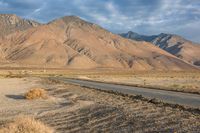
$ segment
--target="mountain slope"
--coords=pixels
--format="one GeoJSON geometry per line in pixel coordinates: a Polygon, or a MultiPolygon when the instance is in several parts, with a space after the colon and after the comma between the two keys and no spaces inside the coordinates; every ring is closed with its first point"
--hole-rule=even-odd
{"type": "Polygon", "coordinates": [[[187,40],[179,36],[171,34],[166,34],[162,33],[158,35],[149,36],[141,35],[130,31],[127,33],[119,34],[123,37],[135,40],[141,41],[145,41],[150,42],[157,46],[174,55],[181,59],[182,59],[190,63],[195,65],[200,66],[200,44],[197,44],[187,40]]]}
{"type": "Polygon", "coordinates": [[[40,23],[34,21],[25,19],[21,19],[21,18],[13,14],[0,14],[0,37],[3,36],[7,35],[13,32],[25,30],[29,28],[36,27],[41,24],[38,24],[40,23]]]}
{"type": "Polygon", "coordinates": [[[179,70],[194,69],[196,68],[186,63],[174,56],[149,43],[145,42],[141,42],[125,39],[106,30],[102,28],[95,24],[90,23],[80,19],[80,18],[73,16],[68,16],[52,21],[47,24],[38,26],[34,28],[30,28],[24,31],[17,32],[10,34],[5,37],[0,39],[0,48],[1,66],[14,66],[23,67],[21,66],[30,67],[53,67],[59,68],[63,67],[68,68],[77,68],[82,69],[87,68],[117,68],[139,70],[179,70]]]}

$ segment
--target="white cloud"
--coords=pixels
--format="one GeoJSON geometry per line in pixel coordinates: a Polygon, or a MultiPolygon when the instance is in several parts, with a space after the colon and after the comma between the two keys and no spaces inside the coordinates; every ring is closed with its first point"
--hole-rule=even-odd
{"type": "Polygon", "coordinates": [[[162,32],[177,33],[182,33],[196,36],[197,31],[200,31],[199,23],[200,21],[200,0],[75,0],[71,1],[67,0],[28,0],[24,1],[20,0],[6,0],[0,0],[0,11],[3,13],[15,13],[23,17],[28,18],[39,20],[43,22],[47,22],[51,20],[62,16],[69,15],[76,15],[88,21],[96,23],[113,32],[125,32],[131,30],[145,34],[153,34],[162,32]]]}
{"type": "Polygon", "coordinates": [[[41,11],[42,8],[37,8],[39,9],[35,9],[33,12],[33,13],[37,13],[41,11]]]}

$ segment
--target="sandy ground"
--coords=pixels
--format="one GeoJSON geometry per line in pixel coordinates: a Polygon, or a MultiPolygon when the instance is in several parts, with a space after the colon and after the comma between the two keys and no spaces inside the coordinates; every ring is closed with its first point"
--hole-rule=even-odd
{"type": "Polygon", "coordinates": [[[107,132],[136,132],[141,133],[148,132],[187,132],[196,133],[200,132],[200,115],[177,109],[160,105],[156,105],[147,102],[107,93],[77,86],[51,82],[45,79],[35,78],[14,78],[10,79],[0,79],[0,127],[1,127],[7,122],[11,120],[16,116],[21,115],[31,115],[53,128],[58,132],[107,132]],[[33,87],[39,87],[46,88],[50,97],[45,100],[35,100],[29,101],[24,99],[22,95],[33,87]]]}
{"type": "Polygon", "coordinates": [[[39,100],[33,101],[25,100],[23,96],[27,91],[35,87],[45,87],[40,83],[40,79],[34,78],[22,78],[18,79],[16,78],[12,78],[10,79],[0,79],[0,85],[1,83],[0,92],[1,92],[0,95],[0,120],[3,120],[11,118],[16,115],[25,114],[37,115],[41,112],[45,111],[51,108],[55,108],[52,106],[56,106],[57,104],[56,102],[60,100],[51,99],[51,98],[47,100],[39,100]]]}

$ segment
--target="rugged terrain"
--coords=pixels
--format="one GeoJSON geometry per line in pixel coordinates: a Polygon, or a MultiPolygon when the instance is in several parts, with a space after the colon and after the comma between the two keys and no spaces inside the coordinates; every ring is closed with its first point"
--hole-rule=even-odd
{"type": "Polygon", "coordinates": [[[200,123],[199,121],[200,117],[198,113],[193,114],[190,112],[162,105],[156,105],[150,102],[140,100],[136,97],[131,98],[114,94],[108,93],[73,85],[57,83],[44,79],[36,78],[4,78],[0,80],[1,85],[0,90],[1,91],[0,96],[1,103],[0,104],[0,128],[4,126],[4,124],[10,121],[17,116],[24,115],[32,116],[55,129],[56,132],[121,132],[137,132],[141,133],[148,132],[185,132],[198,133],[200,130],[200,123]],[[33,87],[40,87],[45,88],[49,95],[48,99],[28,100],[24,99],[23,95],[33,87]]]}
{"type": "Polygon", "coordinates": [[[132,40],[125,39],[106,30],[95,24],[90,23],[80,19],[80,18],[73,16],[69,16],[67,17],[63,17],[42,25],[25,30],[13,33],[6,36],[0,39],[0,55],[1,67],[6,67],[10,66],[15,67],[38,67],[43,68],[47,67],[60,68],[79,68],[83,69],[94,68],[123,68],[135,70],[187,70],[196,69],[195,67],[185,62],[174,56],[155,46],[150,43],[146,42],[130,41],[132,40]]]}
{"type": "Polygon", "coordinates": [[[37,22],[32,20],[24,19],[21,18],[13,14],[1,14],[0,17],[0,37],[5,36],[14,32],[23,31],[30,28],[39,26],[40,24],[37,22]]]}
{"type": "Polygon", "coordinates": [[[195,43],[191,41],[185,39],[177,35],[172,34],[168,34],[162,33],[158,35],[154,35],[150,36],[142,35],[130,31],[127,33],[119,34],[122,36],[126,38],[133,39],[133,40],[150,42],[168,52],[178,57],[179,58],[184,60],[194,65],[199,66],[200,66],[200,44],[195,43]]]}

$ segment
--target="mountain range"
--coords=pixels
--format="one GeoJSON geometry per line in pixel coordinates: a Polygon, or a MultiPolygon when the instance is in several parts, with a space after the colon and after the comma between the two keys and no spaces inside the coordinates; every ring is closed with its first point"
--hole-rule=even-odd
{"type": "Polygon", "coordinates": [[[183,38],[183,37],[176,35],[172,34],[168,34],[162,33],[158,35],[150,35],[152,36],[141,35],[137,33],[130,31],[127,33],[119,34],[123,37],[134,40],[140,41],[144,41],[149,42],[170,53],[174,55],[179,58],[184,60],[191,64],[198,66],[200,66],[200,44],[198,44],[183,38]]]}
{"type": "MultiPolygon", "coordinates": [[[[67,16],[59,18],[45,24],[41,24],[31,20],[24,19],[12,14],[1,14],[0,17],[0,67],[26,67],[30,68],[34,67],[41,68],[62,68],[85,69],[92,69],[105,68],[120,69],[143,70],[190,70],[199,69],[183,58],[178,57],[176,54],[172,54],[168,51],[160,48],[152,44],[152,39],[150,38],[146,41],[137,40],[137,39],[132,40],[124,38],[125,36],[121,37],[120,35],[114,34],[98,25],[91,23],[74,16],[67,16]]],[[[197,61],[192,64],[198,64],[198,58],[197,61]]],[[[162,42],[161,39],[157,39],[157,41],[162,42]]],[[[190,56],[188,56],[189,60],[190,56]]]]}

